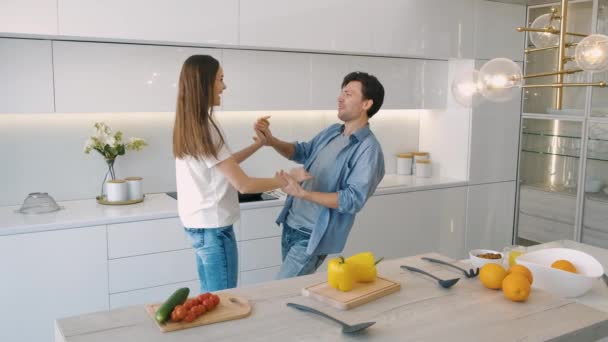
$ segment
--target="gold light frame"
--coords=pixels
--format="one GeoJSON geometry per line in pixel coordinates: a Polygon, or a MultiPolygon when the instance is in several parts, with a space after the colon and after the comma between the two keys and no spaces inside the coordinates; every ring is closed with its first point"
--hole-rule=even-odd
{"type": "Polygon", "coordinates": [[[603,81],[599,82],[581,83],[564,83],[564,75],[577,73],[583,71],[582,69],[565,69],[565,64],[569,61],[574,60],[574,56],[566,56],[566,48],[575,47],[577,43],[566,42],[566,36],[586,37],[589,35],[566,31],[568,10],[568,0],[561,0],[561,12],[558,16],[556,8],[551,8],[551,17],[554,19],[560,19],[560,30],[548,28],[539,29],[524,27],[518,27],[517,32],[545,32],[559,35],[559,41],[558,45],[544,48],[530,48],[525,50],[525,53],[532,53],[540,51],[544,51],[554,49],[558,49],[557,72],[548,72],[528,75],[524,75],[523,79],[548,76],[556,76],[556,82],[551,84],[522,85],[522,88],[556,88],[555,101],[555,109],[562,110],[564,87],[583,87],[587,86],[598,87],[605,87],[608,85],[603,81]]]}

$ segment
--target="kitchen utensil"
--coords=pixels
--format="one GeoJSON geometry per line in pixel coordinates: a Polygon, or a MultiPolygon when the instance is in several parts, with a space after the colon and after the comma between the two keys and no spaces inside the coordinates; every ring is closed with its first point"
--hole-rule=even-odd
{"type": "Polygon", "coordinates": [[[168,332],[190,328],[198,326],[221,322],[231,320],[243,318],[250,315],[252,308],[247,299],[224,292],[220,292],[216,294],[220,297],[220,302],[217,307],[211,311],[205,313],[200,316],[194,321],[189,323],[183,322],[172,322],[170,321],[164,324],[160,324],[156,321],[155,316],[156,311],[163,303],[145,305],[145,310],[162,332],[168,332]]]}
{"type": "Polygon", "coordinates": [[[454,285],[458,282],[460,278],[457,278],[446,280],[441,279],[429,273],[417,268],[409,266],[403,265],[400,266],[400,268],[408,270],[414,272],[420,273],[431,277],[438,281],[439,285],[447,289],[448,288],[452,287],[454,285]]]}
{"type": "Polygon", "coordinates": [[[474,249],[469,252],[469,258],[473,267],[479,268],[483,267],[486,263],[493,263],[502,265],[504,258],[504,254],[500,252],[492,250],[482,249],[474,249]],[[502,258],[496,259],[488,259],[479,257],[476,255],[484,254],[488,254],[486,253],[500,254],[502,258]]]}
{"type": "Polygon", "coordinates": [[[51,196],[47,193],[37,192],[32,193],[28,194],[19,210],[16,210],[16,212],[24,214],[41,214],[54,212],[60,210],[61,208],[51,196]]]}
{"type": "Polygon", "coordinates": [[[436,263],[448,266],[461,271],[468,278],[473,278],[479,275],[479,268],[466,270],[457,266],[441,260],[427,257],[422,257],[422,259],[427,261],[436,263]]]}
{"type": "Polygon", "coordinates": [[[525,266],[532,272],[534,279],[532,286],[558,295],[562,297],[577,297],[582,295],[591,289],[594,282],[604,274],[604,270],[602,266],[595,258],[581,251],[565,248],[551,248],[530,252],[522,255],[517,258],[517,263],[525,266]],[[551,267],[551,264],[558,260],[566,260],[572,263],[576,267],[577,273],[568,272],[557,269],[551,267]]]}
{"type": "Polygon", "coordinates": [[[347,292],[343,292],[333,288],[326,282],[320,283],[306,287],[302,289],[302,295],[307,296],[328,304],[340,310],[348,310],[398,291],[400,290],[402,284],[378,276],[375,281],[368,283],[364,283],[356,282],[352,290],[347,292]]]}
{"type": "Polygon", "coordinates": [[[313,308],[304,305],[293,303],[287,303],[286,305],[293,308],[303,311],[313,313],[331,320],[338,323],[342,326],[342,333],[355,333],[360,332],[375,324],[375,321],[359,323],[354,325],[350,325],[327,314],[313,308]]]}

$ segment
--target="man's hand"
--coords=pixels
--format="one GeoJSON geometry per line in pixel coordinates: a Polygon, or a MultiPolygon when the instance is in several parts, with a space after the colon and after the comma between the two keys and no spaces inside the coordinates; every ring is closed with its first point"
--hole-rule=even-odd
{"type": "Polygon", "coordinates": [[[272,142],[273,137],[272,133],[269,128],[270,124],[269,120],[270,116],[265,116],[258,119],[254,125],[254,129],[257,137],[253,139],[261,143],[266,146],[270,146],[272,142]],[[263,135],[264,139],[261,138],[263,135]]]}
{"type": "Polygon", "coordinates": [[[313,178],[303,167],[297,167],[290,170],[289,169],[289,174],[296,182],[300,183],[304,181],[309,180],[313,178]]]}
{"type": "Polygon", "coordinates": [[[285,171],[281,171],[278,173],[287,183],[287,185],[282,187],[281,190],[290,195],[296,197],[300,198],[304,196],[305,192],[306,192],[294,178],[287,173],[283,172],[285,171]]]}

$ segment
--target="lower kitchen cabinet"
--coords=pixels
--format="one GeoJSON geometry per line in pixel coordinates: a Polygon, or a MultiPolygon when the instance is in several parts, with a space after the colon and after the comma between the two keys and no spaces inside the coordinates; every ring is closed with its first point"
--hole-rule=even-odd
{"type": "Polygon", "coordinates": [[[50,342],[54,338],[54,319],[109,309],[108,300],[108,286],[106,232],[106,226],[95,226],[82,228],[5,236],[0,236],[0,273],[2,277],[0,284],[0,291],[4,310],[0,310],[0,319],[1,325],[0,340],[15,342],[50,342]]]}
{"type": "Polygon", "coordinates": [[[169,284],[161,286],[152,287],[139,290],[129,291],[114,294],[110,294],[109,298],[110,302],[109,303],[110,309],[134,305],[140,305],[152,303],[159,303],[163,302],[177,289],[183,287],[188,287],[190,290],[190,296],[200,294],[200,287],[198,279],[193,281],[179,282],[169,284]]]}
{"type": "Polygon", "coordinates": [[[373,196],[368,201],[363,209],[357,216],[343,254],[350,255],[364,251],[372,251],[377,257],[394,258],[403,257],[428,252],[437,252],[453,258],[461,258],[465,257],[466,187],[451,188],[386,195],[373,196]]]}

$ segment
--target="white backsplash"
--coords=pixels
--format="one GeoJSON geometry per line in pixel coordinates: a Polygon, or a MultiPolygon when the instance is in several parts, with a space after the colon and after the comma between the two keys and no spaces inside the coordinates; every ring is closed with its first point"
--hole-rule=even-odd
{"type": "MultiPolygon", "coordinates": [[[[175,191],[174,160],[172,154],[172,133],[174,113],[156,113],[25,114],[3,114],[0,118],[0,153],[3,157],[0,170],[0,178],[3,182],[0,198],[0,206],[19,205],[30,192],[47,192],[58,201],[92,198],[99,193],[102,179],[107,169],[103,159],[96,151],[87,156],[83,151],[85,141],[93,132],[93,123],[100,121],[105,122],[116,131],[122,131],[125,138],[134,137],[144,138],[150,146],[139,152],[128,151],[125,156],[118,157],[115,166],[117,177],[140,176],[144,177],[144,191],[148,193],[175,191]]],[[[335,109],[326,111],[216,112],[217,116],[226,134],[229,146],[235,151],[252,142],[253,133],[252,126],[256,118],[263,115],[271,115],[271,128],[276,136],[286,141],[307,140],[332,123],[339,122],[335,109]]],[[[396,168],[395,153],[418,150],[420,114],[427,111],[411,110],[383,110],[371,119],[371,127],[381,144],[384,152],[387,173],[395,173],[396,168]]],[[[294,164],[282,158],[270,148],[264,148],[241,165],[250,176],[272,176],[276,170],[291,168],[294,164]]]]}

